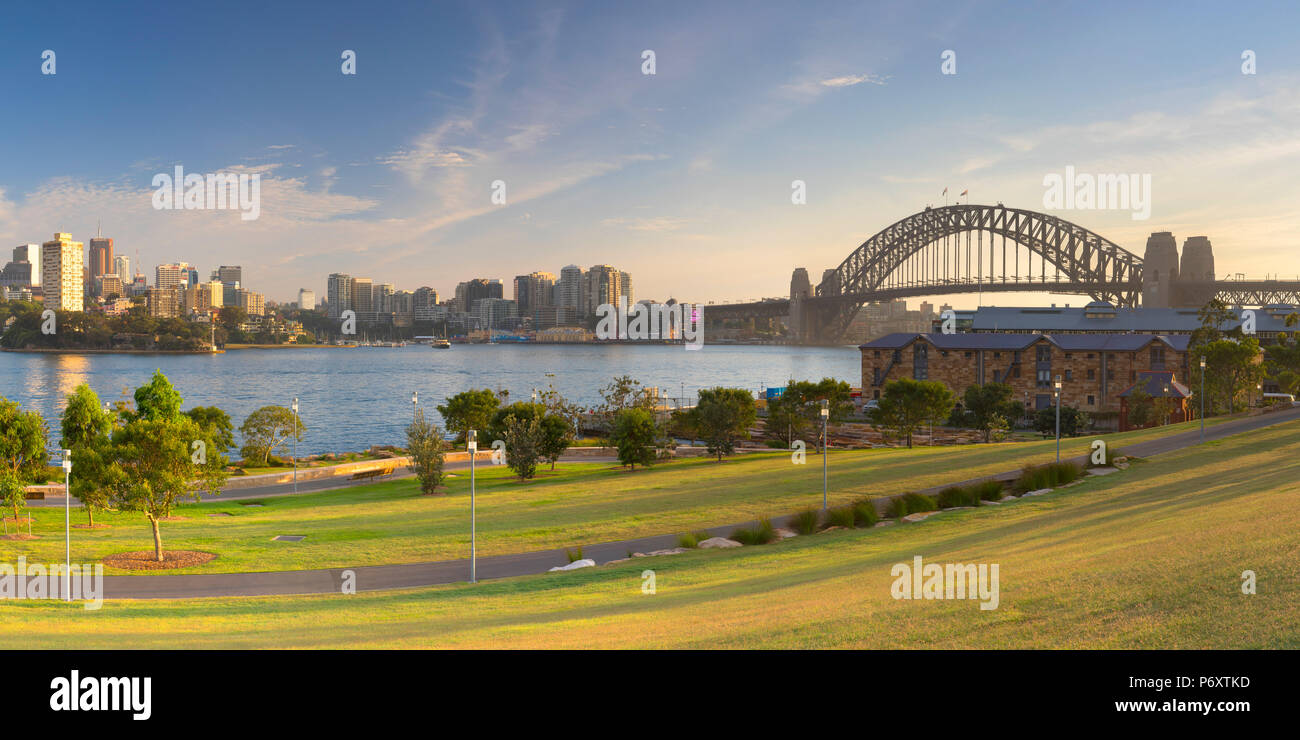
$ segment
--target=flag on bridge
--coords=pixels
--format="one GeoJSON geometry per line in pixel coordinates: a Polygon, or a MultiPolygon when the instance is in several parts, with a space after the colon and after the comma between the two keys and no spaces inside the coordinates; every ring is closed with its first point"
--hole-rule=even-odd
{"type": "Polygon", "coordinates": [[[968,194],[968,190],[963,190],[960,195],[962,196],[966,196],[968,194]]]}
{"type": "Polygon", "coordinates": [[[946,187],[945,187],[942,194],[946,196],[948,192],[948,188],[946,187]]]}

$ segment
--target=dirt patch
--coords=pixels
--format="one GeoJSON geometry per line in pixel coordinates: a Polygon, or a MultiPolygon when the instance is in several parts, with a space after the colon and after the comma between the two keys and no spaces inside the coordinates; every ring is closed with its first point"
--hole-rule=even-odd
{"type": "Polygon", "coordinates": [[[173,516],[160,517],[158,521],[183,521],[189,519],[189,517],[176,515],[171,515],[173,516]]]}
{"type": "Polygon", "coordinates": [[[227,512],[217,512],[215,513],[210,513],[206,516],[213,518],[225,517],[229,517],[234,516],[227,512]]]}
{"type": "Polygon", "coordinates": [[[72,525],[72,528],[83,529],[106,529],[111,527],[111,525],[100,523],[92,525],[86,524],[80,524],[72,525]]]}
{"type": "Polygon", "coordinates": [[[164,561],[158,562],[153,550],[112,554],[103,559],[104,565],[129,570],[162,570],[188,567],[209,562],[218,556],[213,553],[194,551],[163,551],[164,561]]]}
{"type": "Polygon", "coordinates": [[[0,535],[0,539],[7,540],[26,540],[39,539],[39,535],[31,535],[24,533],[17,534],[0,535]]]}
{"type": "Polygon", "coordinates": [[[16,520],[12,517],[5,517],[2,521],[6,524],[11,524],[16,522],[21,525],[32,523],[34,522],[34,519],[30,517],[21,517],[16,520]]]}

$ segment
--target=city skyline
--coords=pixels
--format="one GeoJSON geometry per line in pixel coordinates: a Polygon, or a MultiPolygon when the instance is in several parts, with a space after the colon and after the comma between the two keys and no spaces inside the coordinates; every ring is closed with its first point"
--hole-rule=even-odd
{"type": "Polygon", "coordinates": [[[861,7],[829,25],[816,14],[767,4],[740,18],[721,8],[684,5],[613,11],[491,4],[380,11],[355,19],[349,6],[325,5],[318,10],[334,29],[287,40],[276,30],[286,11],[245,4],[237,21],[215,11],[180,7],[161,17],[147,42],[114,10],[81,5],[87,23],[65,28],[45,8],[21,7],[9,27],[58,54],[57,75],[43,75],[30,43],[5,44],[0,59],[19,108],[113,111],[112,117],[58,117],[45,127],[0,123],[0,154],[10,166],[0,181],[0,239],[29,244],[55,233],[112,233],[116,250],[149,265],[181,260],[263,265],[248,288],[289,303],[304,286],[320,292],[330,272],[390,274],[399,290],[427,285],[449,295],[461,276],[497,273],[503,281],[548,265],[618,263],[636,275],[647,296],[690,295],[719,302],[785,294],[791,269],[804,266],[817,276],[898,217],[968,190],[970,200],[1044,210],[1044,177],[1065,170],[1150,174],[1150,220],[1133,221],[1128,210],[1053,211],[1138,252],[1152,231],[1211,238],[1223,265],[1262,278],[1294,250],[1295,221],[1285,185],[1300,151],[1290,135],[1300,103],[1300,69],[1283,30],[1297,10],[1215,17],[1198,4],[1173,10],[1126,8],[1126,25],[1080,17],[1062,36],[1050,11],[1029,6],[989,14],[990,2],[890,8],[861,7]],[[263,178],[261,218],[246,222],[234,211],[153,211],[151,178],[179,164],[194,172],[257,173],[263,178]],[[237,27],[257,54],[229,54],[223,42],[237,27]],[[357,75],[340,74],[340,53],[356,50],[357,75]],[[807,205],[791,204],[791,181],[807,183],[807,205]],[[943,51],[955,51],[956,75],[940,74],[943,51]],[[656,74],[642,75],[643,50],[655,51],[656,74]],[[506,206],[490,202],[496,180],[507,185],[506,206]],[[1241,73],[1246,49],[1258,60],[1257,74],[1241,73]],[[193,63],[157,66],[154,58],[187,58],[193,63]],[[155,50],[147,55],[124,53],[137,45],[155,50]]]}

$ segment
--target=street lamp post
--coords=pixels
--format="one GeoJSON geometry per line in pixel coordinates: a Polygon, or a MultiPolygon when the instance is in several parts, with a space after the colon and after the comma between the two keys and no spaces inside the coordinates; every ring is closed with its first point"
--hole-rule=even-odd
{"type": "Polygon", "coordinates": [[[823,423],[822,438],[823,480],[823,511],[827,510],[827,425],[829,413],[828,400],[822,398],[821,402],[820,415],[823,423]]]}
{"type": "Polygon", "coordinates": [[[1201,371],[1201,390],[1200,394],[1201,398],[1200,423],[1200,440],[1203,444],[1205,440],[1205,393],[1204,389],[1205,385],[1205,379],[1206,361],[1205,357],[1201,357],[1199,363],[1201,371]]]}
{"type": "Polygon", "coordinates": [[[412,393],[413,415],[413,423],[415,420],[416,413],[418,410],[418,391],[412,393]]]}
{"type": "Polygon", "coordinates": [[[477,430],[467,430],[467,446],[470,460],[471,482],[471,562],[470,583],[476,583],[476,518],[475,495],[475,460],[477,448],[477,430]]]}
{"type": "Polygon", "coordinates": [[[1061,396],[1062,384],[1060,374],[1055,377],[1054,383],[1056,406],[1056,462],[1060,463],[1060,418],[1061,396]]]}
{"type": "Polygon", "coordinates": [[[292,402],[292,409],[294,416],[293,443],[293,477],[294,493],[298,493],[297,480],[297,464],[296,443],[298,435],[298,414],[299,408],[298,399],[295,397],[292,402]]]}
{"type": "Polygon", "coordinates": [[[72,466],[70,449],[62,449],[62,466],[65,472],[65,592],[66,600],[71,601],[70,541],[70,473],[72,466]]]}

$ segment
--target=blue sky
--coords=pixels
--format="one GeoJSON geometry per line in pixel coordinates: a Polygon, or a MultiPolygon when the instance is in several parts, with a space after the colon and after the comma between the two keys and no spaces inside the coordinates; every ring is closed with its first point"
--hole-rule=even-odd
{"type": "Polygon", "coordinates": [[[952,1],[940,3],[493,3],[50,3],[7,7],[0,42],[0,243],[42,241],[58,229],[88,240],[100,219],[120,250],[145,264],[184,259],[206,272],[219,264],[244,264],[246,284],[276,300],[292,300],[300,286],[323,291],[326,274],[339,270],[412,289],[426,284],[448,293],[460,280],[607,262],[633,273],[638,298],[720,300],[784,294],[796,265],[818,276],[877,230],[967,187],[972,199],[1043,210],[1043,176],[1056,171],[1152,174],[1151,219],[1135,222],[1126,210],[1059,213],[1140,253],[1149,231],[1211,237],[1221,273],[1300,272],[1296,173],[1300,157],[1300,12],[1286,4],[1013,3],[952,1]],[[261,217],[244,222],[233,212],[153,211],[151,178],[180,164],[189,172],[246,171],[263,175],[261,217]],[[793,179],[808,183],[807,205],[789,203],[793,179]],[[357,52],[357,76],[340,74],[342,50],[357,52]],[[940,75],[940,53],[956,51],[957,75],[940,75]],[[1255,51],[1259,73],[1241,74],[1241,52],[1255,51]],[[57,74],[40,74],[44,49],[56,51],[57,74]],[[507,185],[507,206],[490,203],[492,181],[507,185]],[[640,73],[644,49],[656,51],[656,75],[640,73]]]}

